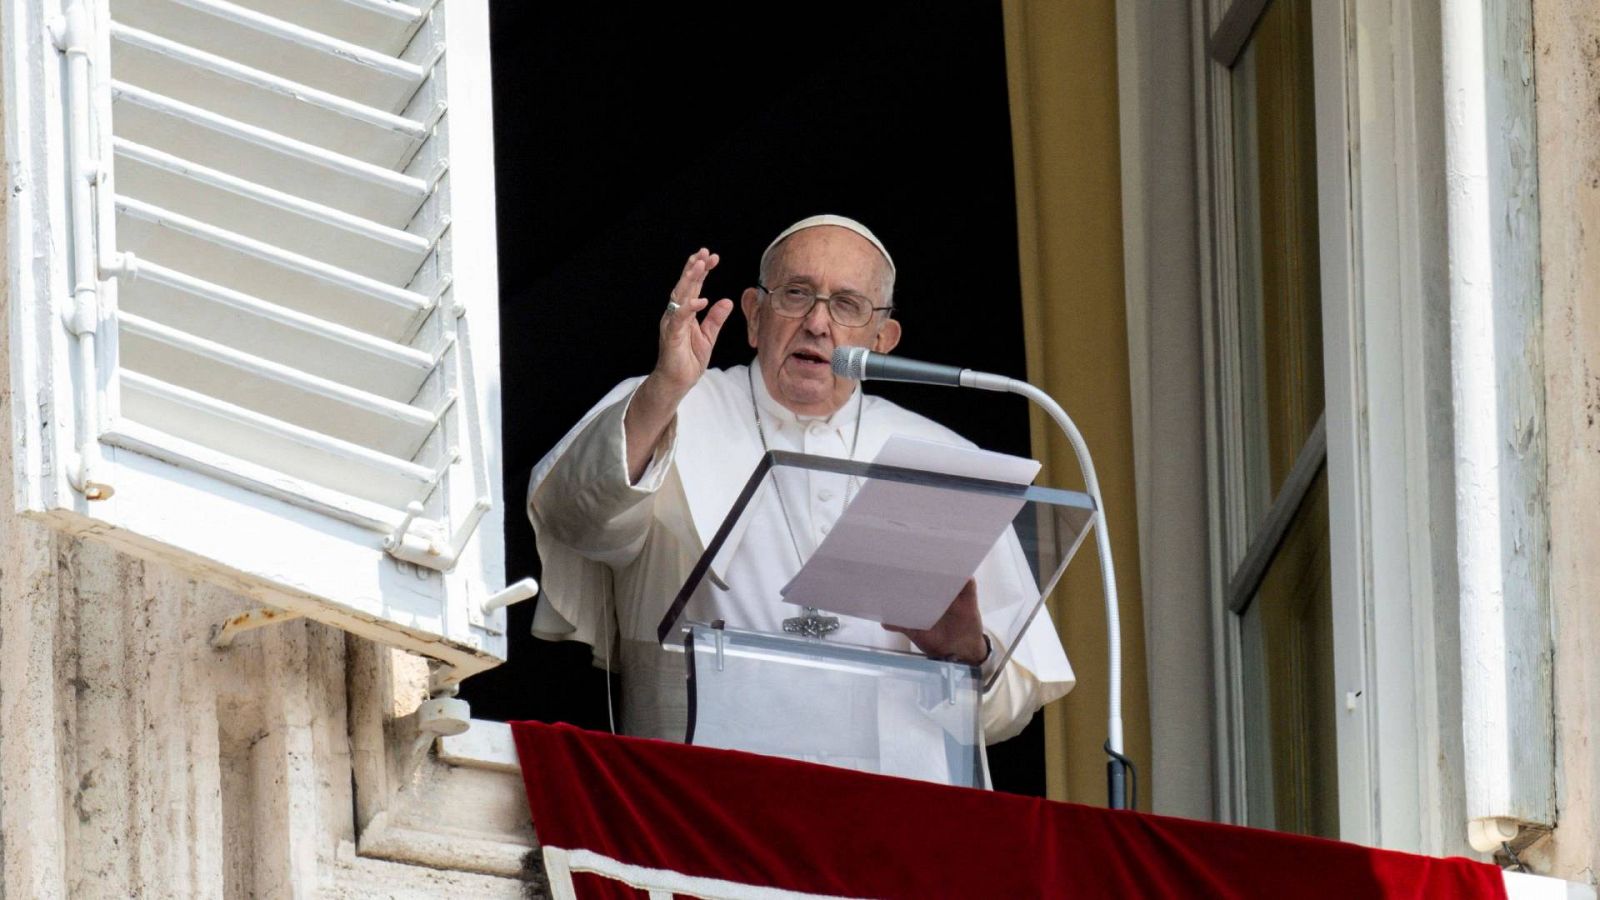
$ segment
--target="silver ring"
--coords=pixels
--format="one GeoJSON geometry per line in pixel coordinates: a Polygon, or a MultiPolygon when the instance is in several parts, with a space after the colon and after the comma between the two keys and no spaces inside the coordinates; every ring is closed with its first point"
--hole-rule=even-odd
{"type": "Polygon", "coordinates": [[[666,309],[668,313],[676,313],[681,308],[681,304],[674,300],[669,299],[666,309]]]}

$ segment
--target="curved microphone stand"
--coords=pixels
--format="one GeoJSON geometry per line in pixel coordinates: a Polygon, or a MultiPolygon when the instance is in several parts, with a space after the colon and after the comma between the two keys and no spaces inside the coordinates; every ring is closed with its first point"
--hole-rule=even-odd
{"type": "Polygon", "coordinates": [[[1038,404],[1066,434],[1084,475],[1086,489],[1099,515],[1095,529],[1106,610],[1108,646],[1108,689],[1109,701],[1107,751],[1108,805],[1113,809],[1131,809],[1134,768],[1123,750],[1122,691],[1119,605],[1105,507],[1087,444],[1070,416],[1047,392],[1026,382],[1000,375],[949,366],[888,357],[857,347],[835,349],[832,368],[836,374],[857,380],[891,380],[972,388],[1018,394],[1038,404]]]}

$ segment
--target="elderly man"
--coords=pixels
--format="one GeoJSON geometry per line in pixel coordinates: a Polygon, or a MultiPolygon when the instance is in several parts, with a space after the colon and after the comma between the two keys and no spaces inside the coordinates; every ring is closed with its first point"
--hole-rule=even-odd
{"type": "MultiPolygon", "coordinates": [[[[649,376],[624,381],[594,407],[534,469],[527,501],[543,565],[544,591],[533,627],[540,637],[587,641],[603,663],[623,673],[622,728],[632,734],[682,740],[686,718],[682,659],[663,652],[655,638],[658,623],[764,451],[778,449],[870,461],[892,434],[971,446],[958,435],[923,417],[861,391],[857,383],[834,375],[829,362],[836,347],[859,346],[886,354],[900,342],[901,324],[891,316],[895,268],[887,250],[863,224],[839,216],[815,216],[781,232],[762,256],[759,286],[745,290],[739,300],[756,360],[751,365],[708,371],[709,356],[734,303],[700,296],[720,257],[703,249],[689,257],[659,323],[658,358],[649,376]]],[[[988,666],[1004,651],[983,628],[983,609],[1023,592],[1015,572],[986,575],[982,567],[930,629],[898,632],[847,617],[837,640],[907,650],[988,666]]],[[[992,743],[1020,732],[1038,707],[1070,690],[1074,678],[1046,612],[1041,611],[981,708],[985,739],[992,743]]],[[[742,540],[741,553],[790,576],[840,515],[854,484],[808,491],[753,521],[742,540]]],[[[778,631],[783,612],[769,604],[728,617],[736,624],[778,631]]]]}

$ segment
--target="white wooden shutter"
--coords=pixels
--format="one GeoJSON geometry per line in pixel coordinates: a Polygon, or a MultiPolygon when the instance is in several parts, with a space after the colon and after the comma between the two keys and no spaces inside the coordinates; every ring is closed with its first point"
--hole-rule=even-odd
{"type": "MultiPolygon", "coordinates": [[[[17,403],[19,504],[73,530],[103,536],[136,553],[197,570],[275,605],[450,662],[449,681],[504,658],[504,612],[483,608],[503,577],[499,471],[497,295],[486,0],[45,0],[39,17],[40,67],[19,73],[35,90],[17,126],[19,150],[37,192],[29,227],[49,233],[52,257],[12,272],[14,378],[37,403],[17,403]]],[[[26,39],[16,40],[13,63],[28,56],[26,39]]]]}

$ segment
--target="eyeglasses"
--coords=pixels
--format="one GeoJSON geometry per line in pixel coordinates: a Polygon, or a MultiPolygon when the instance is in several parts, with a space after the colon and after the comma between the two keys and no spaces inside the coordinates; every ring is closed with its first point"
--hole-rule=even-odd
{"type": "Polygon", "coordinates": [[[781,316],[789,318],[806,318],[819,300],[825,302],[830,315],[834,322],[844,327],[858,327],[866,325],[876,311],[893,311],[893,306],[874,307],[871,300],[865,296],[854,292],[837,292],[828,296],[821,296],[811,287],[803,283],[788,283],[771,290],[758,282],[758,287],[768,294],[773,311],[781,316]]]}

